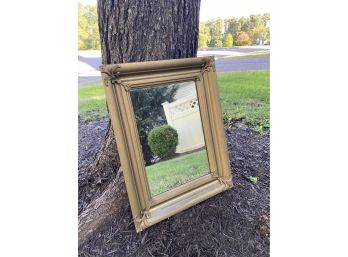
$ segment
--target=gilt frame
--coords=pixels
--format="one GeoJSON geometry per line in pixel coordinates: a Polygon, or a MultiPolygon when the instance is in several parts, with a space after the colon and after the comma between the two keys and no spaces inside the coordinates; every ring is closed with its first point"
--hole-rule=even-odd
{"type": "Polygon", "coordinates": [[[139,232],[146,228],[232,187],[232,178],[226,143],[217,83],[214,57],[202,57],[198,58],[190,58],[132,63],[112,64],[100,66],[103,80],[109,114],[115,135],[122,168],[136,231],[139,232]],[[210,170],[208,174],[156,196],[151,196],[144,165],[140,143],[129,90],[133,88],[140,88],[182,81],[195,81],[198,101],[199,105],[210,170]]]}

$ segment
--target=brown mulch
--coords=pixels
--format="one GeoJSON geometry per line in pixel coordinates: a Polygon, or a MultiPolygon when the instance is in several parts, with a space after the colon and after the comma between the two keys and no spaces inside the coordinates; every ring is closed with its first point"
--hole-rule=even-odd
{"type": "MultiPolygon", "coordinates": [[[[233,171],[233,188],[203,202],[149,228],[140,233],[136,233],[132,221],[132,217],[128,201],[124,200],[120,207],[124,210],[118,218],[103,226],[100,231],[81,246],[79,252],[79,257],[100,256],[118,256],[122,257],[131,256],[145,257],[158,256],[186,256],[190,257],[207,256],[265,257],[269,255],[270,242],[269,237],[269,211],[270,184],[269,169],[269,152],[270,148],[269,135],[260,135],[254,131],[252,127],[239,123],[237,123],[226,129],[229,153],[233,171]],[[256,185],[247,179],[251,176],[258,178],[256,185]]],[[[101,185],[91,183],[88,189],[78,186],[82,193],[79,193],[79,204],[92,201],[91,195],[95,194],[95,198],[101,193],[96,189],[101,185]]],[[[97,182],[99,179],[90,179],[97,182]]],[[[84,176],[79,174],[79,178],[84,176]]]]}

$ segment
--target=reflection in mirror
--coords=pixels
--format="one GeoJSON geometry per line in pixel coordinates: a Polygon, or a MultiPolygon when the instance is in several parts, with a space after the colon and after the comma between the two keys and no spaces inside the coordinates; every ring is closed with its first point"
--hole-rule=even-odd
{"type": "Polygon", "coordinates": [[[200,177],[209,173],[209,168],[202,126],[197,96],[195,82],[189,81],[160,86],[150,87],[139,89],[131,89],[130,93],[141,144],[145,164],[145,168],[152,197],[200,177]]]}

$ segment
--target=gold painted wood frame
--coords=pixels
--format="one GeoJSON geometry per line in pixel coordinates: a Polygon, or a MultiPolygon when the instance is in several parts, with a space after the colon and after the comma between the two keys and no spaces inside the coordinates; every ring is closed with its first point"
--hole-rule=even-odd
{"type": "Polygon", "coordinates": [[[180,212],[225,190],[232,187],[232,179],[222,118],[217,82],[214,57],[203,57],[199,58],[192,58],[156,61],[105,65],[101,67],[108,108],[116,140],[135,226],[137,232],[180,212]],[[151,196],[143,159],[140,142],[129,90],[135,88],[142,88],[150,86],[159,86],[168,83],[190,81],[195,82],[208,158],[209,166],[209,174],[179,186],[171,190],[155,196],[151,196]]]}

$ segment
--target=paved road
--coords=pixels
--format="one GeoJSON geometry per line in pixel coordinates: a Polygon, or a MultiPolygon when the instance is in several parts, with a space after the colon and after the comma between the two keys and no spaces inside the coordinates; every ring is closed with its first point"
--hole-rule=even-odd
{"type": "Polygon", "coordinates": [[[98,76],[80,76],[79,74],[78,79],[78,84],[82,84],[81,83],[94,81],[101,80],[101,76],[100,75],[98,76]]]}
{"type": "MultiPolygon", "coordinates": [[[[270,57],[269,55],[250,57],[241,57],[244,55],[252,52],[265,50],[269,50],[269,48],[258,48],[253,47],[249,48],[242,48],[220,49],[205,50],[198,53],[199,56],[206,56],[213,55],[217,57],[216,62],[215,60],[217,72],[234,71],[255,70],[270,69],[270,57]]],[[[99,67],[101,64],[101,58],[98,53],[90,56],[78,56],[79,63],[81,68],[79,69],[84,71],[79,73],[78,81],[79,85],[80,83],[92,81],[100,79],[99,67]]]]}
{"type": "Polygon", "coordinates": [[[219,59],[215,61],[216,67],[217,72],[234,71],[256,70],[259,70],[270,69],[270,57],[269,55],[267,56],[248,57],[234,58],[225,58],[219,59]]]}

